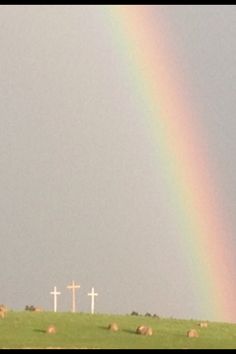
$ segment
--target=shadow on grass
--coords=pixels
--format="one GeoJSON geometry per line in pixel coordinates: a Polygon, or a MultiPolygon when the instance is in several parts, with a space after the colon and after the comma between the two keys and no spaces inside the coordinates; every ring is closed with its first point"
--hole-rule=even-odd
{"type": "Polygon", "coordinates": [[[98,328],[103,329],[109,331],[109,330],[108,326],[98,326],[98,328]]]}
{"type": "MultiPolygon", "coordinates": [[[[127,329],[119,329],[118,332],[125,332],[131,334],[135,334],[137,333],[133,330],[127,329]]],[[[105,330],[109,332],[110,332],[110,329],[109,331],[108,326],[98,326],[98,328],[105,330]]]]}
{"type": "Polygon", "coordinates": [[[46,333],[46,330],[40,329],[34,329],[34,332],[45,333],[46,333]]]}
{"type": "Polygon", "coordinates": [[[136,336],[136,332],[134,330],[126,329],[122,329],[122,332],[125,332],[131,334],[135,334],[136,336]]]}

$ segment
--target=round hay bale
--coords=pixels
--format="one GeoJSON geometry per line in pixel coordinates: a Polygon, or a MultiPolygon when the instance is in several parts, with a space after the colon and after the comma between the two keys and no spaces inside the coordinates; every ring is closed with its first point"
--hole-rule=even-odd
{"type": "Polygon", "coordinates": [[[48,325],[47,332],[47,333],[51,334],[55,334],[56,333],[56,329],[54,325],[50,325],[49,327],[48,325]]]}
{"type": "Polygon", "coordinates": [[[147,326],[141,325],[137,327],[136,332],[138,334],[150,336],[154,333],[153,332],[152,328],[147,326]]]}
{"type": "Polygon", "coordinates": [[[108,325],[108,329],[112,331],[113,332],[117,332],[119,329],[118,325],[116,323],[112,323],[108,325]]]}
{"type": "Polygon", "coordinates": [[[43,308],[39,307],[35,307],[34,310],[34,312],[43,312],[44,311],[43,308]]]}
{"type": "Polygon", "coordinates": [[[199,323],[199,326],[202,328],[207,328],[208,327],[208,323],[206,322],[203,322],[199,323]]]}
{"type": "Polygon", "coordinates": [[[0,317],[3,318],[4,318],[6,314],[8,311],[7,307],[5,305],[1,304],[0,307],[0,317]]]}
{"type": "Polygon", "coordinates": [[[199,336],[198,332],[194,329],[190,329],[192,330],[187,331],[187,337],[192,338],[198,338],[199,336]]]}
{"type": "Polygon", "coordinates": [[[2,305],[1,303],[0,308],[1,309],[5,312],[7,312],[8,311],[7,306],[6,307],[3,303],[2,305]]]}

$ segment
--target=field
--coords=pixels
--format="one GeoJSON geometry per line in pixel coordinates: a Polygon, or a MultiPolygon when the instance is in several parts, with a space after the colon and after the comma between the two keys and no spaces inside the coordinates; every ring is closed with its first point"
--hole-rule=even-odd
{"type": "Polygon", "coordinates": [[[236,324],[229,324],[208,322],[208,328],[199,328],[199,321],[187,320],[168,319],[143,316],[118,315],[95,314],[58,312],[58,313],[49,312],[15,311],[9,311],[4,319],[0,319],[0,348],[99,348],[126,348],[130,349],[135,348],[169,348],[173,349],[210,348],[236,348],[236,324]],[[153,330],[153,336],[143,336],[135,333],[136,328],[142,324],[151,326],[153,330]],[[188,338],[185,333],[194,327],[199,333],[199,338],[188,338]],[[107,328],[111,322],[116,322],[119,327],[119,332],[111,332],[107,328]],[[54,335],[46,332],[49,325],[54,325],[57,331],[54,335]]]}

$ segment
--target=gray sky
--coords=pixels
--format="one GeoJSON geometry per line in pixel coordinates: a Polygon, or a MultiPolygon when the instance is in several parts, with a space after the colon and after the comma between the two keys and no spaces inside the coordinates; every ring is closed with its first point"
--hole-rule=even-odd
{"type": "MultiPolygon", "coordinates": [[[[155,153],[135,98],[130,89],[123,63],[113,43],[114,39],[104,13],[99,6],[20,6],[0,6],[0,107],[1,111],[0,148],[1,173],[0,178],[1,196],[0,200],[1,262],[0,282],[1,286],[0,302],[19,310],[31,304],[52,310],[52,298],[49,293],[55,284],[62,293],[58,301],[58,310],[70,311],[71,293],[65,288],[73,279],[81,285],[78,295],[78,309],[84,312],[90,311],[90,299],[87,295],[93,285],[98,293],[95,310],[102,313],[129,313],[134,310],[141,313],[150,312],[162,316],[186,318],[201,318],[200,301],[193,296],[193,279],[187,278],[186,265],[178,251],[178,241],[172,219],[173,210],[168,208],[168,199],[158,173],[158,168],[154,167],[155,153]]],[[[153,6],[153,16],[164,16],[176,54],[176,62],[189,81],[190,94],[209,139],[209,155],[219,172],[217,176],[224,202],[223,208],[235,230],[236,193],[235,178],[236,157],[234,136],[236,125],[234,114],[236,110],[235,90],[236,70],[235,62],[236,50],[235,41],[236,35],[235,6],[153,6]]]]}

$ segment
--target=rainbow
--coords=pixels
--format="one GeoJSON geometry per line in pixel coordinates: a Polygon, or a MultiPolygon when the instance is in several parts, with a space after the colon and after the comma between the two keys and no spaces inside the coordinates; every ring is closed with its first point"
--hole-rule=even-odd
{"type": "Polygon", "coordinates": [[[176,211],[176,217],[174,221],[178,226],[181,252],[183,252],[189,272],[196,279],[194,293],[201,298],[201,310],[209,320],[232,322],[236,320],[236,308],[235,303],[236,287],[234,283],[234,261],[230,241],[231,231],[224,211],[220,207],[223,196],[217,180],[217,169],[207,155],[208,147],[204,129],[200,125],[196,109],[186,93],[186,80],[175,65],[175,55],[174,50],[168,43],[168,32],[159,15],[157,19],[153,16],[153,6],[145,5],[104,5],[103,9],[111,26],[118,55],[128,69],[133,92],[139,99],[144,118],[149,126],[150,136],[153,140],[157,158],[156,162],[161,170],[165,179],[166,189],[170,196],[176,211]]]}

